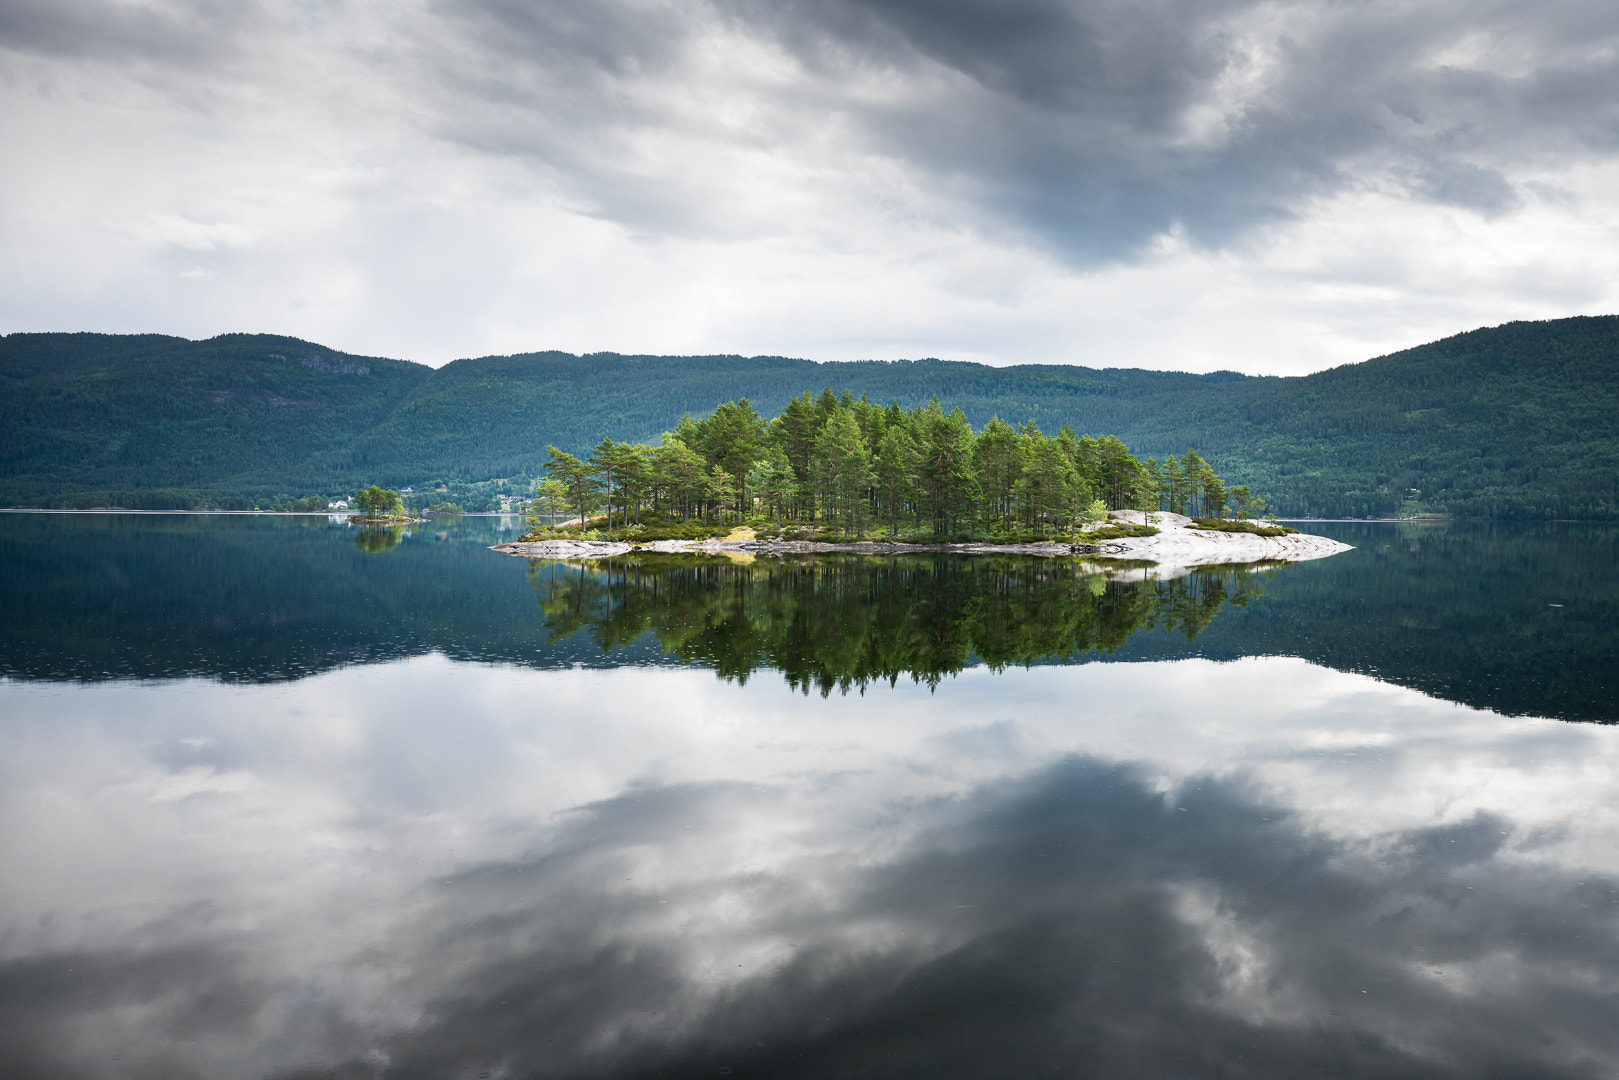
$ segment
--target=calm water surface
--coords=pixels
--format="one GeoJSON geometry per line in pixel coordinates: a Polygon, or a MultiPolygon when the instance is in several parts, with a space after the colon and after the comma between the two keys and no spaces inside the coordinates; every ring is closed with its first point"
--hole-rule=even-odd
{"type": "Polygon", "coordinates": [[[476,1077],[1615,1076],[1619,1059],[1619,530],[1597,526],[1320,524],[1357,550],[1319,563],[1142,581],[1142,573],[1033,559],[616,560],[603,566],[531,564],[485,551],[517,522],[471,518],[394,535],[316,519],[0,515],[0,1075],[55,1077],[476,1077]]]}

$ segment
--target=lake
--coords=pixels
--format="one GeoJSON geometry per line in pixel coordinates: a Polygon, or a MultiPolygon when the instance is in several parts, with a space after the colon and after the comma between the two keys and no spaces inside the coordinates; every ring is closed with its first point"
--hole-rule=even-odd
{"type": "Polygon", "coordinates": [[[1619,1067],[1619,527],[1558,523],[1308,523],[1356,550],[1306,565],[1221,569],[1172,580],[1065,559],[933,556],[754,559],[627,557],[596,565],[531,563],[486,550],[520,531],[517,519],[450,518],[408,530],[362,530],[322,517],[0,514],[0,1075],[36,1077],[503,1077],[1614,1076],[1619,1067]]]}

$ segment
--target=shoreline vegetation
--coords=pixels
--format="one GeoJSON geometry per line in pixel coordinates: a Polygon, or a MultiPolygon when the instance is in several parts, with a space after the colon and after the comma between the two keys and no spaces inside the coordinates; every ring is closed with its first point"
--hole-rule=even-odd
{"type": "MultiPolygon", "coordinates": [[[[315,517],[353,517],[348,512],[329,509],[313,511],[265,509],[236,510],[209,507],[182,509],[138,509],[120,506],[93,506],[76,508],[54,507],[0,507],[0,514],[59,515],[103,514],[208,516],[315,517]]],[[[1303,522],[1411,523],[1497,520],[1491,518],[1444,514],[1423,514],[1391,517],[1277,517],[1264,519],[1280,524],[1303,522]]],[[[501,518],[526,517],[526,510],[469,511],[442,511],[427,507],[419,521],[430,521],[435,518],[469,517],[473,518],[496,517],[501,518]]],[[[1600,523],[1603,519],[1587,518],[1546,518],[1547,523],[1600,523]]]]}
{"type": "Polygon", "coordinates": [[[536,558],[600,558],[635,550],[743,555],[823,552],[946,551],[963,553],[1086,554],[1193,565],[1216,561],[1292,561],[1335,553],[1345,547],[1257,517],[1267,505],[1245,485],[1229,487],[1195,448],[1176,458],[1139,460],[1118,437],[1079,435],[1067,426],[1047,437],[1032,420],[1014,426],[994,417],[976,433],[960,408],[946,410],[937,399],[911,411],[826,389],[818,397],[806,390],[768,422],[744,399],[725,403],[699,420],[687,415],[654,446],[603,440],[585,460],[548,445],[547,477],[536,486],[527,534],[495,549],[536,558]]]}
{"type": "Polygon", "coordinates": [[[1327,557],[1351,549],[1350,545],[1293,529],[1249,524],[1252,528],[1209,528],[1207,523],[1168,513],[1151,515],[1157,525],[1141,528],[1140,512],[1121,511],[1109,516],[1114,527],[1096,530],[1116,534],[1104,539],[1009,543],[975,542],[911,542],[876,540],[828,541],[759,537],[753,529],[741,525],[722,538],[691,540],[620,541],[596,539],[526,539],[491,546],[491,550],[532,560],[591,561],[638,553],[711,556],[746,562],[762,556],[849,554],[895,556],[932,553],[965,555],[1084,556],[1095,561],[1095,569],[1113,576],[1130,576],[1151,570],[1152,577],[1175,578],[1200,567],[1293,563],[1327,557]]]}
{"type": "Polygon", "coordinates": [[[1014,426],[995,416],[976,432],[960,408],[947,409],[937,400],[907,411],[895,401],[886,406],[827,388],[817,396],[806,390],[768,421],[744,398],[725,403],[698,420],[688,414],[654,446],[603,439],[585,460],[549,445],[544,478],[535,487],[526,542],[566,540],[644,543],[716,540],[745,525],[757,540],[782,542],[1084,545],[1154,534],[1153,515],[1163,512],[1228,524],[1209,527],[1247,532],[1257,527],[1248,520],[1264,514],[1267,503],[1244,485],[1229,487],[1195,448],[1177,457],[1138,459],[1116,435],[1079,435],[1068,425],[1048,437],[1032,419],[1014,426]],[[1115,515],[1132,509],[1148,516],[1136,522],[1115,515]]]}

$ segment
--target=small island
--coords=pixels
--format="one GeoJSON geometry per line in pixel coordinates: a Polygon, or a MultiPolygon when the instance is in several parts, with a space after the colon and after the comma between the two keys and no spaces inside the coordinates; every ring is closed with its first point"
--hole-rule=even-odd
{"type": "Polygon", "coordinates": [[[424,521],[408,512],[400,492],[390,489],[383,489],[374,484],[360,491],[353,497],[353,505],[360,513],[349,515],[350,523],[372,526],[392,527],[418,523],[424,521]]]}
{"type": "Polygon", "coordinates": [[[1053,542],[997,543],[978,541],[957,542],[821,541],[760,538],[753,530],[742,526],[723,538],[704,540],[661,540],[641,542],[568,539],[524,540],[492,546],[492,550],[525,558],[562,560],[599,559],[638,551],[724,556],[742,556],[833,553],[884,554],[937,552],[972,555],[1011,554],[1040,556],[1087,555],[1099,560],[1099,570],[1114,562],[1155,564],[1154,577],[1182,576],[1196,567],[1298,562],[1320,559],[1352,548],[1342,542],[1281,527],[1244,530],[1214,527],[1182,515],[1163,513],[1150,515],[1122,510],[1109,516],[1120,525],[1136,524],[1148,516],[1151,532],[1089,542],[1053,542]]]}
{"type": "Polygon", "coordinates": [[[936,551],[969,554],[1083,555],[1172,567],[1307,560],[1346,551],[1348,546],[1261,519],[1266,501],[1243,485],[1229,487],[1195,448],[1178,457],[1138,459],[1118,437],[1079,435],[1067,426],[1049,437],[1031,421],[1014,426],[996,417],[976,433],[960,408],[946,410],[937,399],[914,410],[826,390],[817,396],[806,390],[768,422],[745,399],[726,403],[698,420],[688,415],[655,446],[603,439],[585,459],[548,445],[547,476],[536,488],[526,535],[493,550],[533,559],[604,558],[636,550],[741,556],[828,552],[936,551]]]}

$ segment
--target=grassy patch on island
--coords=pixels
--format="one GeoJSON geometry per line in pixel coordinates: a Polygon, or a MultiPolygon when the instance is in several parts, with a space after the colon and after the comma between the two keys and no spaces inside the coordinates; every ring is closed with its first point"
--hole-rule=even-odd
{"type": "Polygon", "coordinates": [[[1160,531],[1157,527],[1129,523],[1115,522],[1087,531],[1075,532],[1074,537],[1075,541],[1085,543],[1134,537],[1146,537],[1158,535],[1160,531]]]}
{"type": "Polygon", "coordinates": [[[1277,537],[1298,533],[1299,530],[1280,525],[1270,525],[1255,521],[1200,518],[1193,520],[1193,524],[1189,527],[1201,530],[1231,533],[1245,533],[1268,537],[1277,537]]]}

